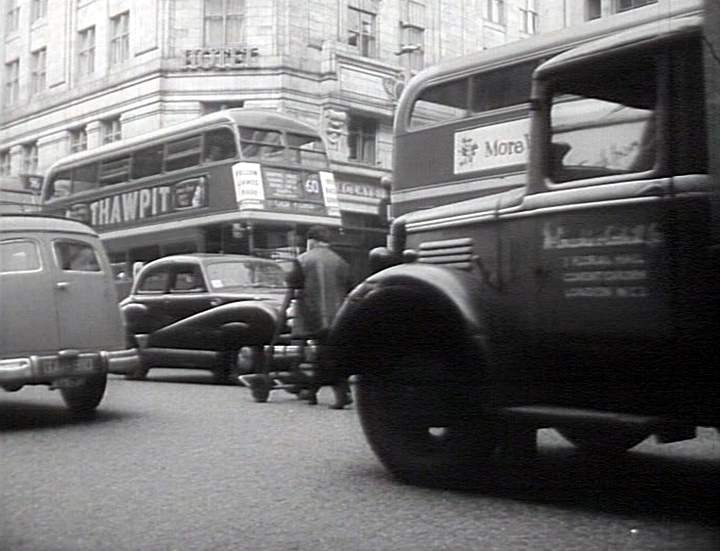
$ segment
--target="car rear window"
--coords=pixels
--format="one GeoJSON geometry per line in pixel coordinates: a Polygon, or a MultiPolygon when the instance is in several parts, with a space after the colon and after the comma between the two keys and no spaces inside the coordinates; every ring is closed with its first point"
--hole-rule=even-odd
{"type": "Polygon", "coordinates": [[[138,286],[137,291],[141,293],[163,293],[167,287],[169,276],[167,269],[162,269],[149,272],[144,275],[138,286]]]}
{"type": "Polygon", "coordinates": [[[78,241],[66,240],[56,240],[54,243],[54,248],[57,261],[60,268],[65,271],[100,272],[101,268],[94,249],[90,244],[78,241]]]}
{"type": "Polygon", "coordinates": [[[210,264],[207,269],[209,279],[214,289],[221,289],[229,287],[269,287],[280,288],[285,287],[285,273],[279,265],[271,263],[247,261],[249,262],[221,262],[210,264]]]}
{"type": "Polygon", "coordinates": [[[176,269],[174,280],[170,288],[170,292],[178,292],[182,293],[187,292],[204,292],[207,290],[204,283],[199,267],[195,266],[189,266],[176,269]]]}
{"type": "Polygon", "coordinates": [[[40,269],[40,259],[38,247],[36,243],[30,240],[22,239],[13,239],[0,241],[0,273],[8,273],[30,271],[34,271],[40,269]]]}

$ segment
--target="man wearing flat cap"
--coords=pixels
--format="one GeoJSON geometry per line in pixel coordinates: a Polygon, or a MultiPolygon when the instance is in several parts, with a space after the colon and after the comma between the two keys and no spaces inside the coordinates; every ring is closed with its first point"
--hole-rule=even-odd
{"type": "MultiPolygon", "coordinates": [[[[298,329],[300,333],[316,335],[321,344],[324,344],[329,328],[347,293],[351,286],[350,269],[348,263],[330,248],[329,243],[331,238],[329,229],[323,226],[311,226],[307,233],[307,250],[297,258],[301,274],[303,293],[298,305],[299,310],[298,329]]],[[[339,409],[352,402],[347,380],[331,382],[337,399],[333,407],[339,409]]],[[[312,388],[307,395],[308,402],[312,404],[318,403],[316,396],[318,388],[312,388]]]]}

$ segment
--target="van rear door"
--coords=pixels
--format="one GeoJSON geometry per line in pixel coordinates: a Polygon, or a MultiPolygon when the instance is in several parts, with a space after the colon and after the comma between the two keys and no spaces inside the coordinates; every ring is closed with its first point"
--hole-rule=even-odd
{"type": "Polygon", "coordinates": [[[125,347],[120,337],[124,335],[116,294],[108,262],[97,241],[89,238],[73,237],[52,239],[52,247],[57,275],[56,290],[56,300],[61,321],[60,326],[60,336],[63,348],[76,348],[81,350],[116,349],[125,347]]]}
{"type": "Polygon", "coordinates": [[[45,250],[39,237],[29,236],[25,232],[22,237],[14,237],[8,231],[0,242],[0,353],[6,357],[14,355],[22,356],[32,353],[56,352],[59,344],[58,320],[53,285],[53,259],[45,250]]]}

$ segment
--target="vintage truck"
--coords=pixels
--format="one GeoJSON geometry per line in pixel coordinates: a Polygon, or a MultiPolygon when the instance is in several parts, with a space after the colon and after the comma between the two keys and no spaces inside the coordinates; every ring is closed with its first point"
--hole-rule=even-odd
{"type": "Polygon", "coordinates": [[[719,246],[717,155],[719,151],[717,34],[712,25],[703,26],[702,2],[674,2],[677,11],[659,8],[641,21],[619,16],[612,22],[490,50],[426,70],[407,84],[396,113],[394,175],[391,201],[394,218],[387,248],[372,252],[377,271],[352,291],[333,325],[331,338],[335,376],[358,375],[358,411],[367,440],[383,464],[402,481],[448,488],[482,484],[499,449],[533,453],[537,428],[553,428],[586,453],[621,453],[653,435],[660,444],[693,438],[698,427],[720,427],[719,306],[718,260],[719,246]]]}

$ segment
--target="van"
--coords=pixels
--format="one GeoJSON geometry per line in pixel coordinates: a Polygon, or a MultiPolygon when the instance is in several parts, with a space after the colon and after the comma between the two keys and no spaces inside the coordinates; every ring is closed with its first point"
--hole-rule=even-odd
{"type": "Polygon", "coordinates": [[[127,348],[124,328],[108,259],[97,234],[85,224],[72,220],[39,215],[9,215],[0,216],[0,386],[7,391],[16,391],[27,385],[48,385],[51,390],[59,389],[65,403],[70,410],[77,413],[92,412],[104,397],[108,371],[134,369],[140,363],[135,348],[127,348]]]}

